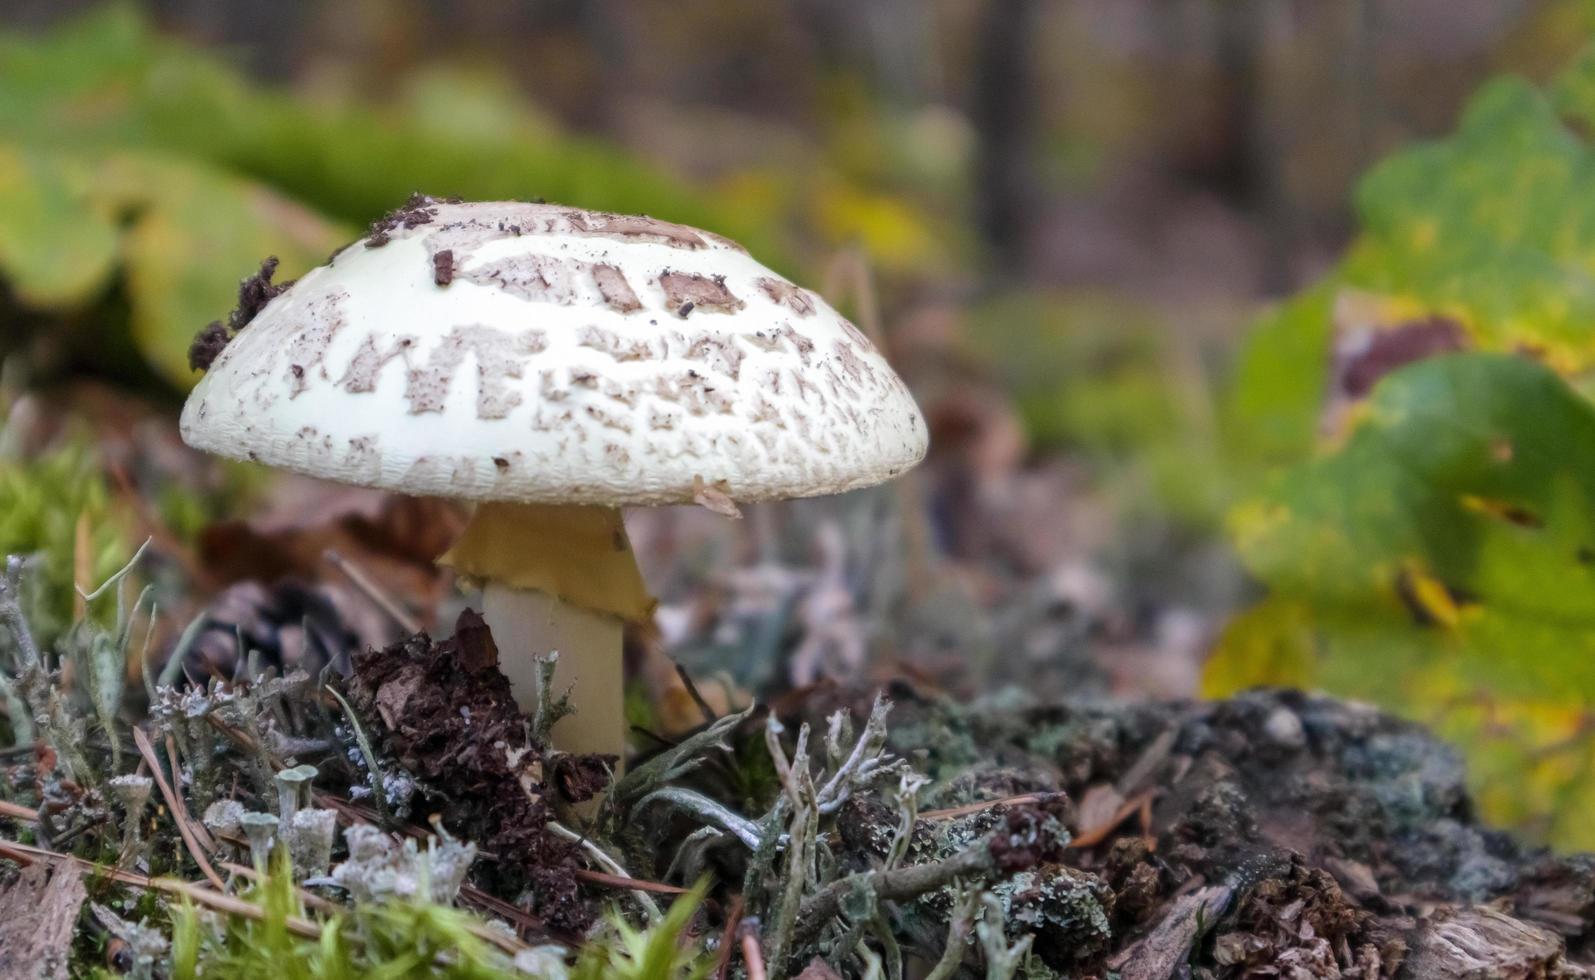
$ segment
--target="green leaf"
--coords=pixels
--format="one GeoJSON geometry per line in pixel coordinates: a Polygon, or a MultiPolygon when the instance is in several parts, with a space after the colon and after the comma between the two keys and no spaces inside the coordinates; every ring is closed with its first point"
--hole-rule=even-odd
{"type": "Polygon", "coordinates": [[[114,268],[118,245],[117,231],[107,212],[91,206],[84,192],[90,181],[80,162],[57,154],[33,152],[0,143],[0,267],[20,301],[34,307],[64,307],[86,302],[104,287],[114,268]]]}
{"type": "Polygon", "coordinates": [[[100,167],[97,194],[118,201],[138,215],[124,235],[122,255],[133,312],[133,335],[150,362],[178,387],[187,387],[195,380],[187,362],[187,349],[195,333],[207,322],[221,317],[235,304],[239,279],[253,271],[268,254],[281,259],[280,280],[292,278],[321,262],[334,246],[352,236],[352,229],[335,227],[310,211],[266,187],[191,162],[156,156],[124,153],[107,158],[100,167]]]}
{"type": "Polygon", "coordinates": [[[1595,154],[1558,114],[1551,97],[1516,78],[1493,81],[1472,100],[1455,134],[1447,140],[1399,155],[1374,170],[1358,187],[1358,208],[1367,236],[1348,259],[1344,271],[1348,282],[1369,291],[1402,297],[1459,319],[1479,348],[1493,350],[1532,349],[1564,371],[1580,370],[1595,363],[1595,154]]]}
{"type": "Polygon", "coordinates": [[[1327,380],[1327,363],[1332,331],[1331,316],[1335,287],[1327,280],[1267,313],[1254,324],[1235,368],[1235,376],[1224,401],[1222,419],[1226,448],[1237,461],[1288,462],[1302,458],[1315,444],[1327,380]]]}
{"type": "Polygon", "coordinates": [[[1208,668],[1207,685],[1213,694],[1256,683],[1290,683],[1366,698],[1435,724],[1470,748],[1492,778],[1510,782],[1496,797],[1512,805],[1496,816],[1541,819],[1568,846],[1595,845],[1595,830],[1562,809],[1564,797],[1595,783],[1595,769],[1587,764],[1588,744],[1572,738],[1595,710],[1595,408],[1551,370],[1521,356],[1461,353],[1433,358],[1398,371],[1378,385],[1342,449],[1282,474],[1265,493],[1234,511],[1231,528],[1246,566],[1273,589],[1273,597],[1233,623],[1208,668]],[[1487,727],[1467,724],[1485,706],[1493,723],[1487,727]]]}
{"type": "MultiPolygon", "coordinates": [[[[425,71],[383,103],[305,99],[254,85],[225,62],[182,42],[162,37],[133,5],[115,4],[40,36],[0,35],[0,275],[25,306],[74,312],[92,305],[119,276],[131,301],[131,329],[139,351],[179,388],[192,384],[185,353],[194,333],[232,308],[238,282],[270,254],[279,255],[283,278],[298,275],[415,190],[480,198],[547,198],[584,206],[650,213],[723,231],[780,265],[769,216],[748,208],[725,207],[662,171],[605,142],[565,133],[519,98],[503,78],[425,71]]],[[[105,330],[107,324],[94,319],[82,329],[105,330]]]]}
{"type": "Polygon", "coordinates": [[[1358,185],[1355,204],[1363,231],[1338,268],[1324,281],[1258,322],[1244,349],[1225,415],[1227,441],[1239,463],[1288,462],[1307,457],[1316,443],[1335,341],[1349,330],[1443,317],[1457,326],[1470,348],[1500,352],[1528,351],[1567,376],[1595,368],[1595,154],[1587,137],[1595,111],[1595,52],[1593,48],[1545,92],[1511,76],[1488,83],[1470,102],[1453,135],[1403,151],[1376,166],[1358,185]],[[1374,323],[1362,321],[1372,307],[1381,313],[1374,323]],[[1358,300],[1349,311],[1337,301],[1349,297],[1358,300]]]}
{"type": "Polygon", "coordinates": [[[0,134],[17,143],[55,147],[114,146],[149,150],[187,159],[266,184],[337,219],[364,225],[417,191],[482,199],[545,198],[575,205],[645,213],[712,228],[738,239],[757,254],[780,258],[766,218],[720,207],[685,183],[603,141],[555,131],[552,123],[494,79],[425,72],[380,104],[351,100],[309,100],[253,85],[231,66],[196,48],[158,36],[149,20],[126,5],[116,5],[40,37],[0,36],[0,134]]]}

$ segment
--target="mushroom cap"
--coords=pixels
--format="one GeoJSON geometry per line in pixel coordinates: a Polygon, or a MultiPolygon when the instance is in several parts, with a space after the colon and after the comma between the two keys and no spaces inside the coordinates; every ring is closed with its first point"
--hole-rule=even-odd
{"type": "Polygon", "coordinates": [[[723,236],[653,219],[518,202],[448,203],[423,198],[271,299],[218,355],[183,407],[181,435],[194,448],[353,484],[463,499],[620,505],[690,502],[707,487],[741,501],[831,494],[888,480],[916,464],[927,450],[927,427],[907,388],[866,337],[818,296],[781,278],[723,236]]]}

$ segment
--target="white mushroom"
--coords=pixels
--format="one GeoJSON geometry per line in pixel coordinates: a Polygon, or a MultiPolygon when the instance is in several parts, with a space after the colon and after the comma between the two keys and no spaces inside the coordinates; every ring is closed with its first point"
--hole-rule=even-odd
{"type": "Polygon", "coordinates": [[[621,621],[651,612],[617,508],[698,501],[724,511],[741,502],[831,494],[888,480],[916,464],[926,451],[926,426],[905,386],[863,334],[816,295],[783,279],[724,238],[682,225],[545,204],[441,202],[421,197],[269,301],[216,356],[182,412],[182,435],[195,448],[348,483],[480,502],[473,520],[445,561],[485,584],[484,606],[520,703],[537,701],[535,654],[562,652],[554,684],[571,690],[574,713],[553,730],[562,750],[621,753],[621,621]]]}

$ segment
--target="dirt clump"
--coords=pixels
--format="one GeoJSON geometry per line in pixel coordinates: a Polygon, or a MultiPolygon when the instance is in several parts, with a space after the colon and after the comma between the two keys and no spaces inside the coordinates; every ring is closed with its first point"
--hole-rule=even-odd
{"type": "Polygon", "coordinates": [[[608,772],[601,760],[580,757],[550,761],[513,698],[508,680],[497,668],[498,650],[481,615],[467,609],[459,618],[453,638],[438,642],[420,633],[380,650],[368,649],[353,656],[348,686],[353,705],[363,720],[377,728],[381,744],[440,809],[443,824],[455,835],[475,842],[496,859],[479,863],[476,873],[483,887],[496,894],[523,894],[523,904],[555,928],[578,932],[592,924],[598,905],[580,891],[577,880],[577,846],[554,836],[546,828],[553,815],[550,794],[566,786],[573,801],[588,798],[603,787],[595,773],[608,772]]]}

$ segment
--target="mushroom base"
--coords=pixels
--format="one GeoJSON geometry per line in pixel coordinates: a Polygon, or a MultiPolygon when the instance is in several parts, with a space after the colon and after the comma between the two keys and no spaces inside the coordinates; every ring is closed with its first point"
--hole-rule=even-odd
{"type": "Polygon", "coordinates": [[[540,702],[538,657],[557,650],[561,655],[555,670],[553,696],[567,695],[575,713],[556,724],[550,733],[554,747],[564,752],[624,755],[622,622],[649,618],[654,604],[643,583],[618,509],[586,505],[483,502],[454,545],[439,561],[484,586],[483,612],[500,652],[500,668],[511,682],[517,702],[530,714],[540,702]]]}
{"type": "Polygon", "coordinates": [[[560,655],[553,676],[552,700],[566,694],[573,712],[554,724],[550,734],[554,747],[564,752],[609,754],[624,758],[625,724],[623,713],[624,676],[622,650],[622,622],[614,616],[582,609],[541,591],[520,589],[488,581],[483,590],[483,613],[500,652],[499,667],[509,680],[517,703],[530,714],[535,711],[540,699],[540,673],[536,658],[558,650],[560,655]]]}

